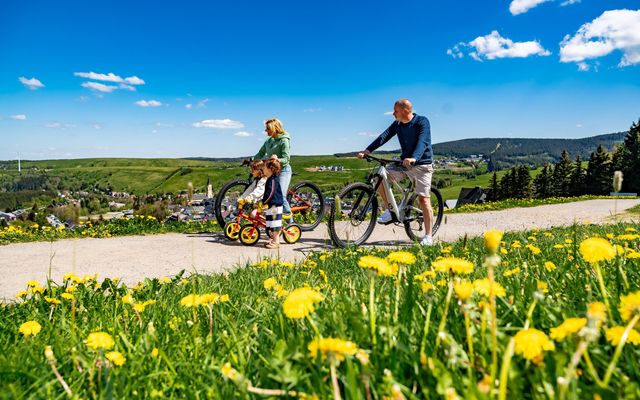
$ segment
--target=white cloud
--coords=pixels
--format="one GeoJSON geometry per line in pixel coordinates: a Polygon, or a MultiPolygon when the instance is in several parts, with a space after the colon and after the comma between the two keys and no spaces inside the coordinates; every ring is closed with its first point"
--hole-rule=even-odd
{"type": "Polygon", "coordinates": [[[303,112],[308,113],[313,113],[322,111],[322,109],[320,108],[306,108],[308,109],[304,109],[303,112]]]}
{"type": "Polygon", "coordinates": [[[93,80],[109,82],[116,83],[120,83],[132,85],[140,85],[145,84],[145,81],[136,76],[129,77],[123,78],[120,76],[113,73],[104,74],[100,73],[90,72],[74,72],[74,75],[80,77],[93,80]]]}
{"type": "Polygon", "coordinates": [[[525,13],[529,10],[545,2],[552,1],[550,0],[513,0],[509,6],[509,10],[512,15],[517,15],[525,13]]]}
{"type": "Polygon", "coordinates": [[[27,116],[23,114],[16,114],[18,115],[14,115],[10,117],[14,119],[15,120],[26,120],[27,118],[27,116]]]}
{"type": "Polygon", "coordinates": [[[63,125],[58,122],[54,122],[52,123],[48,123],[44,125],[45,127],[55,129],[63,127],[61,126],[63,125]]]}
{"type": "Polygon", "coordinates": [[[588,63],[582,62],[578,62],[580,63],[577,63],[579,72],[580,71],[588,71],[590,70],[590,66],[588,63]]]}
{"type": "Polygon", "coordinates": [[[131,85],[144,85],[145,83],[145,81],[140,78],[136,76],[131,76],[133,77],[128,77],[124,79],[125,82],[131,85]]]}
{"type": "Polygon", "coordinates": [[[135,104],[141,107],[157,107],[162,106],[162,103],[156,100],[138,100],[140,101],[136,101],[135,104]]]}
{"type": "Polygon", "coordinates": [[[524,58],[535,55],[542,56],[549,56],[551,53],[547,50],[537,41],[515,42],[510,39],[502,37],[499,32],[494,30],[488,35],[478,37],[468,43],[460,43],[447,51],[447,53],[455,58],[462,58],[464,54],[462,49],[469,48],[468,55],[472,57],[475,61],[491,60],[503,58],[524,58]]]}
{"type": "Polygon", "coordinates": [[[567,1],[563,1],[560,5],[562,6],[566,6],[579,3],[582,1],[580,0],[565,0],[567,1]]]}
{"type": "Polygon", "coordinates": [[[253,136],[253,134],[248,132],[243,131],[239,131],[234,134],[234,136],[242,137],[246,137],[253,136]]]}
{"type": "Polygon", "coordinates": [[[35,78],[28,79],[23,76],[22,76],[17,79],[23,84],[23,85],[31,90],[36,90],[45,86],[42,82],[34,77],[35,78]]]}
{"type": "Polygon", "coordinates": [[[186,104],[185,107],[187,109],[192,109],[193,105],[191,104],[186,104]]]}
{"type": "Polygon", "coordinates": [[[122,83],[118,85],[118,88],[131,91],[136,91],[136,88],[133,86],[122,83]]]}
{"type": "Polygon", "coordinates": [[[85,82],[80,85],[83,87],[101,92],[108,93],[109,93],[119,88],[116,86],[107,85],[95,82],[85,82]]]}
{"type": "Polygon", "coordinates": [[[379,135],[373,133],[367,132],[359,132],[358,134],[359,136],[374,137],[378,137],[379,135]]]}
{"type": "Polygon", "coordinates": [[[209,101],[208,97],[203,100],[198,102],[197,105],[198,108],[206,108],[206,105],[209,101]]]}
{"type": "Polygon", "coordinates": [[[618,66],[624,67],[640,63],[640,10],[632,10],[623,9],[606,11],[601,15],[592,21],[581,26],[574,36],[566,35],[560,45],[560,62],[577,62],[580,70],[585,70],[585,60],[593,59],[605,56],[617,50],[621,51],[623,55],[618,66]]]}
{"type": "Polygon", "coordinates": [[[205,120],[191,124],[197,128],[204,128],[225,129],[239,129],[244,128],[244,124],[240,122],[229,119],[213,119],[209,120],[205,120]]]}
{"type": "Polygon", "coordinates": [[[154,125],[158,127],[169,128],[174,126],[171,124],[164,123],[158,122],[154,125]]]}
{"type": "Polygon", "coordinates": [[[94,124],[92,125],[94,129],[98,130],[102,128],[103,127],[99,124],[94,124]]]}
{"type": "Polygon", "coordinates": [[[576,124],[576,128],[581,128],[584,126],[581,124],[576,124]]]}
{"type": "Polygon", "coordinates": [[[384,115],[393,115],[393,111],[386,111],[388,112],[384,112],[384,115]]]}

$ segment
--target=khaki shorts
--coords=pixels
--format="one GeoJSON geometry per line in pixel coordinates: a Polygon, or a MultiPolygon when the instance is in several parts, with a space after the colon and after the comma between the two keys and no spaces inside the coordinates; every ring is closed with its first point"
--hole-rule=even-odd
{"type": "Polygon", "coordinates": [[[432,164],[426,164],[424,165],[419,165],[413,166],[408,169],[399,166],[391,165],[387,167],[388,176],[395,181],[398,182],[406,178],[411,179],[414,183],[415,193],[421,196],[430,197],[431,182],[434,169],[432,164]]]}

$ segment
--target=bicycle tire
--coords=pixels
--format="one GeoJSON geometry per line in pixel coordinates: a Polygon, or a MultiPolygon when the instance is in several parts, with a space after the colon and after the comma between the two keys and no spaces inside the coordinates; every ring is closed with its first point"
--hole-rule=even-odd
{"type": "Polygon", "coordinates": [[[220,190],[215,200],[215,216],[219,226],[224,228],[225,225],[228,221],[230,215],[235,211],[238,198],[250,184],[250,182],[246,180],[233,180],[226,183],[220,190]]]}
{"type": "Polygon", "coordinates": [[[324,196],[320,188],[312,182],[307,181],[303,181],[294,185],[291,190],[287,195],[287,199],[292,209],[295,223],[300,226],[302,231],[310,231],[314,229],[321,223],[325,213],[325,201],[324,196]],[[304,208],[307,207],[307,203],[311,203],[311,210],[304,208]],[[290,192],[296,193],[299,197],[295,198],[290,192]],[[304,207],[302,209],[294,211],[296,207],[304,207]]]}
{"type": "Polygon", "coordinates": [[[331,207],[328,224],[330,236],[335,246],[342,248],[349,246],[359,245],[363,243],[368,239],[376,225],[378,206],[376,194],[372,187],[363,183],[354,183],[343,188],[338,194],[336,198],[340,204],[333,203],[331,207]],[[348,217],[346,221],[342,221],[343,209],[346,206],[349,211],[348,217]],[[357,227],[359,233],[353,235],[346,231],[351,227],[355,233],[357,227]],[[367,221],[363,226],[360,225],[367,221]]]}
{"type": "MultiPolygon", "coordinates": [[[[420,241],[424,235],[422,211],[416,203],[417,201],[417,195],[414,194],[409,200],[405,209],[405,217],[404,226],[407,236],[413,241],[420,241]],[[421,232],[419,234],[415,232],[421,232]]],[[[430,198],[433,211],[432,237],[436,233],[442,221],[444,209],[444,203],[441,194],[438,189],[431,187],[431,196],[430,198]]]]}

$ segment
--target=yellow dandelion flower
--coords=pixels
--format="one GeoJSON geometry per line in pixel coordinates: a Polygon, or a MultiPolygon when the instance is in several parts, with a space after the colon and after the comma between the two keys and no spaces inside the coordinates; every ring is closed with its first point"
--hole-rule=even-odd
{"type": "Polygon", "coordinates": [[[511,248],[516,249],[522,248],[521,247],[521,245],[520,241],[517,240],[515,241],[511,244],[511,248]]]}
{"type": "Polygon", "coordinates": [[[563,244],[555,244],[553,247],[553,248],[558,249],[562,249],[566,246],[563,244]]]}
{"type": "Polygon", "coordinates": [[[567,244],[572,244],[573,242],[573,240],[571,239],[565,239],[564,243],[565,242],[567,244]]]}
{"type": "Polygon", "coordinates": [[[360,258],[358,262],[359,266],[365,269],[370,269],[379,272],[379,270],[388,271],[389,267],[389,263],[384,259],[374,256],[368,256],[368,255],[360,258]]]}
{"type": "Polygon", "coordinates": [[[537,290],[543,293],[548,293],[548,285],[547,283],[542,281],[538,281],[537,284],[537,290]]]}
{"type": "Polygon", "coordinates": [[[609,241],[603,238],[597,237],[589,238],[580,243],[579,250],[585,260],[590,263],[596,263],[613,259],[616,255],[616,251],[609,241]]]}
{"type": "Polygon", "coordinates": [[[617,239],[624,241],[631,241],[636,240],[640,238],[640,235],[636,234],[625,234],[617,236],[617,239]]]}
{"type": "Polygon", "coordinates": [[[436,261],[432,265],[432,266],[436,272],[449,272],[461,274],[468,274],[472,272],[474,268],[474,264],[469,261],[462,259],[454,257],[447,257],[436,261]]]}
{"type": "Polygon", "coordinates": [[[137,303],[139,304],[134,304],[132,305],[133,309],[140,313],[144,312],[146,305],[142,303],[137,303]]]}
{"type": "Polygon", "coordinates": [[[384,263],[386,264],[380,264],[377,269],[376,271],[378,275],[385,276],[397,276],[399,267],[395,264],[384,263]]]}
{"type": "Polygon", "coordinates": [[[199,300],[199,295],[192,294],[186,296],[182,298],[180,302],[182,306],[188,307],[192,307],[200,305],[199,300]]]}
{"type": "Polygon", "coordinates": [[[227,302],[231,299],[230,298],[228,294],[224,294],[220,296],[219,301],[220,302],[225,303],[223,302],[227,302]]]}
{"type": "Polygon", "coordinates": [[[640,291],[636,291],[636,292],[620,297],[620,303],[619,310],[620,314],[624,321],[628,321],[633,318],[636,314],[640,312],[640,291]]]}
{"type": "Polygon", "coordinates": [[[221,369],[221,374],[227,379],[231,379],[229,380],[235,381],[241,378],[241,374],[231,366],[229,362],[225,363],[221,369]]]}
{"type": "Polygon", "coordinates": [[[115,366],[122,366],[126,362],[126,358],[123,355],[123,354],[117,351],[113,351],[111,352],[107,352],[105,356],[107,360],[111,361],[115,366]]]}
{"type": "Polygon", "coordinates": [[[29,293],[29,291],[24,290],[19,292],[18,292],[15,297],[18,298],[26,297],[29,293]]]}
{"type": "Polygon", "coordinates": [[[312,289],[303,287],[294,290],[288,295],[283,304],[283,310],[286,316],[293,319],[303,318],[315,311],[314,304],[323,300],[322,294],[312,289]]]}
{"type": "Polygon", "coordinates": [[[568,335],[574,334],[578,332],[585,326],[586,326],[587,320],[586,318],[568,318],[559,326],[551,329],[550,334],[550,338],[557,341],[565,339],[568,335]]]}
{"type": "Polygon", "coordinates": [[[420,286],[423,293],[427,293],[435,289],[434,285],[428,282],[421,282],[421,284],[420,286]]]}
{"type": "Polygon", "coordinates": [[[65,299],[68,300],[72,300],[74,299],[74,295],[70,293],[62,293],[60,296],[65,299]]]}
{"type": "Polygon", "coordinates": [[[493,294],[498,297],[503,297],[506,295],[506,291],[504,287],[503,287],[498,283],[494,281],[492,286],[490,279],[486,278],[473,281],[474,290],[481,295],[489,297],[492,289],[493,289],[493,294]]]}
{"type": "Polygon", "coordinates": [[[277,282],[275,279],[276,278],[266,278],[268,279],[264,280],[263,285],[266,290],[268,290],[276,286],[277,282]]]}
{"type": "Polygon", "coordinates": [[[507,271],[506,270],[503,274],[503,276],[508,277],[517,274],[521,272],[521,269],[518,267],[515,268],[507,271]]]}
{"type": "Polygon", "coordinates": [[[45,296],[44,298],[46,302],[50,303],[51,304],[56,305],[61,304],[61,301],[55,298],[53,298],[45,296]]]}
{"type": "Polygon", "coordinates": [[[493,253],[497,252],[498,249],[503,236],[503,232],[499,230],[489,230],[484,232],[484,243],[485,247],[489,252],[493,253]]]}
{"type": "Polygon", "coordinates": [[[553,342],[548,339],[544,332],[533,328],[520,330],[514,337],[515,343],[515,353],[520,355],[528,360],[534,360],[543,356],[544,351],[551,351],[555,350],[555,346],[553,342]]]}
{"type": "Polygon", "coordinates": [[[593,302],[588,305],[587,314],[587,318],[597,321],[606,321],[606,307],[604,303],[600,302],[593,302]]]}
{"type": "Polygon", "coordinates": [[[127,304],[131,305],[135,304],[135,302],[131,294],[126,294],[122,299],[123,304],[127,304]]]}
{"type": "Polygon", "coordinates": [[[112,348],[115,344],[114,340],[110,334],[103,332],[94,332],[89,334],[84,343],[90,348],[95,350],[102,349],[108,350],[112,348]]]}
{"type": "Polygon", "coordinates": [[[336,338],[320,338],[313,341],[307,346],[310,353],[310,357],[314,359],[320,354],[323,360],[332,355],[338,362],[344,360],[345,356],[354,356],[358,350],[358,348],[356,344],[350,341],[346,341],[336,338]]]}
{"type": "Polygon", "coordinates": [[[159,281],[163,284],[167,284],[171,282],[171,281],[168,277],[164,276],[159,279],[159,281]]]}
{"type": "Polygon", "coordinates": [[[609,239],[612,239],[616,236],[612,233],[608,233],[604,236],[609,239]]]}
{"type": "MultiPolygon", "coordinates": [[[[622,336],[626,328],[623,326],[616,326],[610,328],[606,330],[605,335],[607,339],[612,345],[617,346],[621,342],[622,336]]],[[[636,330],[630,329],[626,342],[636,345],[640,345],[640,334],[636,330]]]]}
{"type": "Polygon", "coordinates": [[[447,286],[448,281],[445,279],[441,279],[436,282],[437,285],[442,287],[447,286]]]}
{"type": "Polygon", "coordinates": [[[473,292],[473,285],[471,282],[467,281],[460,281],[455,283],[454,284],[454,289],[459,299],[463,301],[467,300],[472,296],[473,292]]]}
{"type": "Polygon", "coordinates": [[[526,246],[530,251],[533,255],[537,255],[541,253],[541,249],[531,244],[527,244],[526,246]]]}
{"type": "Polygon", "coordinates": [[[31,320],[33,321],[28,321],[20,325],[19,330],[19,332],[23,334],[25,336],[34,336],[38,334],[41,330],[42,328],[40,324],[36,321],[31,320]]]}
{"type": "Polygon", "coordinates": [[[157,358],[159,353],[159,349],[154,347],[151,352],[152,353],[150,353],[153,358],[157,358]]]}
{"type": "Polygon", "coordinates": [[[30,280],[27,282],[27,286],[30,287],[37,287],[41,286],[39,282],[40,281],[34,280],[30,280]]]}
{"type": "Polygon", "coordinates": [[[505,255],[509,254],[508,250],[504,248],[500,248],[500,253],[504,255],[505,255]]]}
{"type": "Polygon", "coordinates": [[[545,269],[549,272],[550,272],[554,271],[557,267],[556,266],[553,262],[549,261],[546,261],[544,264],[545,269]]]}
{"type": "Polygon", "coordinates": [[[626,255],[627,258],[630,259],[636,259],[640,258],[640,252],[634,250],[630,250],[626,255]]]}
{"type": "Polygon", "coordinates": [[[409,265],[413,265],[416,261],[416,257],[412,253],[408,252],[401,251],[397,251],[389,254],[386,258],[389,262],[399,264],[409,265]]]}
{"type": "Polygon", "coordinates": [[[197,297],[196,301],[198,305],[206,305],[215,304],[219,302],[221,297],[218,293],[212,292],[211,293],[207,293],[199,296],[197,297]]]}
{"type": "Polygon", "coordinates": [[[636,229],[631,227],[629,227],[624,229],[626,230],[624,231],[629,232],[636,232],[636,229]]]}

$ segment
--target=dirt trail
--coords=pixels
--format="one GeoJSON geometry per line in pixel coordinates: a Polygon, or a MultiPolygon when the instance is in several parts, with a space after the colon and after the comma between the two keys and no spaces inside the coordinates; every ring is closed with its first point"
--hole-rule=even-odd
{"type": "MultiPolygon", "coordinates": [[[[64,274],[71,271],[79,275],[98,273],[99,278],[120,277],[128,284],[133,284],[146,277],[171,276],[183,269],[205,273],[222,272],[268,256],[291,260],[303,258],[310,251],[331,247],[326,226],[322,225],[312,232],[306,232],[298,243],[291,245],[282,245],[279,252],[261,247],[246,247],[237,242],[228,242],[222,234],[170,234],[143,236],[116,237],[105,239],[81,239],[63,240],[51,243],[45,242],[14,244],[0,247],[0,299],[11,300],[17,292],[24,289],[27,281],[33,279],[43,282],[51,271],[51,278],[60,283],[64,274]]],[[[453,241],[466,235],[470,237],[482,234],[486,229],[500,229],[506,231],[528,230],[534,227],[545,228],[588,222],[598,223],[611,221],[615,206],[614,200],[604,199],[579,202],[467,214],[446,215],[442,226],[435,237],[436,241],[453,241]]],[[[391,226],[377,226],[367,244],[378,245],[409,244],[402,227],[391,226]]],[[[627,209],[640,204],[638,199],[625,199],[617,201],[617,213],[623,213],[627,209]]]]}

